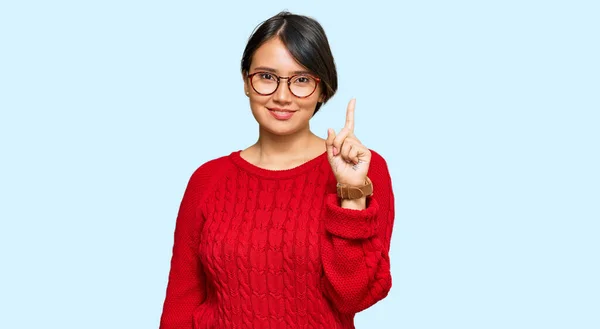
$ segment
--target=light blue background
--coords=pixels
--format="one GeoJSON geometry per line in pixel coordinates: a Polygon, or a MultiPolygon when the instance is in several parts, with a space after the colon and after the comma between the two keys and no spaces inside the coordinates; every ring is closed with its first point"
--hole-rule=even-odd
{"type": "Polygon", "coordinates": [[[394,286],[386,299],[356,317],[357,328],[600,328],[599,239],[600,201],[599,148],[600,72],[599,57],[600,8],[597,1],[429,1],[320,3],[303,1],[245,2],[222,1],[202,5],[197,1],[1,1],[0,8],[0,141],[1,145],[0,206],[0,328],[157,328],[166,286],[176,213],[189,176],[201,163],[252,144],[258,133],[244,94],[238,65],[246,41],[256,24],[284,9],[319,19],[328,34],[339,71],[340,91],[311,122],[314,131],[325,137],[327,127],[342,128],[348,99],[357,97],[356,136],[387,159],[393,179],[397,211],[391,251],[394,286]]]}

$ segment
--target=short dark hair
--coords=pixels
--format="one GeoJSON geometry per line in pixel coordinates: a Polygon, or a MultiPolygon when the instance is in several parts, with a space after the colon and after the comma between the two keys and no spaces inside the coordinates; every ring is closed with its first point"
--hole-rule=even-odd
{"type": "Polygon", "coordinates": [[[337,73],[333,56],[324,29],[315,19],[305,16],[293,14],[287,11],[283,11],[259,24],[250,37],[244,51],[241,62],[241,70],[243,75],[248,75],[252,58],[256,50],[265,42],[275,37],[279,38],[298,62],[316,75],[321,79],[320,88],[324,96],[323,103],[319,102],[316,106],[314,114],[334,95],[337,90],[337,73]]]}

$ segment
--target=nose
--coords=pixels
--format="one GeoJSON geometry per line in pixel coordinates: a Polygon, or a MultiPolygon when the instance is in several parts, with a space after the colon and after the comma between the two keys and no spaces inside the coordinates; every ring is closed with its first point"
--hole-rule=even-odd
{"type": "Polygon", "coordinates": [[[281,103],[287,103],[291,102],[292,96],[292,95],[288,87],[288,78],[280,78],[280,81],[278,86],[273,96],[274,101],[281,103]]]}

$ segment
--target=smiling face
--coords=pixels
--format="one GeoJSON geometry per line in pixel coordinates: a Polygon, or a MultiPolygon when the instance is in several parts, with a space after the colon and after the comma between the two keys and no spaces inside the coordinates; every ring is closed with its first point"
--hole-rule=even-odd
{"type": "MultiPolygon", "coordinates": [[[[251,110],[261,129],[276,135],[290,135],[304,130],[308,130],[310,117],[312,117],[318,102],[322,102],[323,98],[320,86],[309,96],[305,98],[299,98],[290,92],[287,79],[281,79],[278,88],[271,95],[261,95],[254,90],[248,78],[244,75],[244,89],[249,98],[251,110]]],[[[273,83],[274,79],[269,73],[282,77],[289,77],[302,73],[311,74],[308,70],[297,62],[280,39],[275,37],[262,44],[254,53],[248,74],[259,72],[267,72],[255,77],[266,81],[261,83],[273,83]]],[[[306,83],[307,79],[301,78],[295,81],[297,88],[306,88],[301,85],[306,83]]]]}

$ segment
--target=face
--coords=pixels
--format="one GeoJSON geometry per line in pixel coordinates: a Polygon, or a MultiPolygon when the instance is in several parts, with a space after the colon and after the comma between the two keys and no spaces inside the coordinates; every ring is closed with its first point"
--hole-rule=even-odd
{"type": "MultiPolygon", "coordinates": [[[[288,79],[281,79],[276,91],[269,95],[261,95],[254,90],[248,78],[244,77],[244,89],[250,101],[250,105],[253,115],[262,129],[277,135],[289,135],[307,129],[317,103],[322,101],[323,97],[319,85],[311,95],[305,98],[300,98],[291,93],[288,87],[288,79]]],[[[290,77],[302,73],[311,74],[307,69],[297,62],[279,38],[273,38],[260,46],[254,53],[250,67],[249,74],[257,72],[267,72],[255,78],[266,80],[262,84],[275,83],[275,76],[290,77]]],[[[292,90],[301,90],[308,79],[301,78],[291,82],[297,85],[292,90]]],[[[257,81],[254,85],[259,90],[257,81]]]]}

